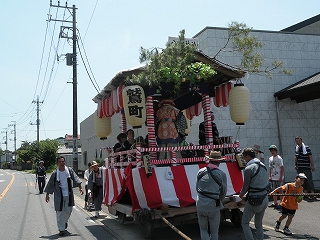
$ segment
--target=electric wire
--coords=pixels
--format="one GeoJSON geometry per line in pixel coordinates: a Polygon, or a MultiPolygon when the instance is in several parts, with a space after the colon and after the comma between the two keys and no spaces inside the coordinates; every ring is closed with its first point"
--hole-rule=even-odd
{"type": "MultiPolygon", "coordinates": [[[[48,33],[49,25],[49,21],[47,21],[45,34],[42,51],[40,63],[37,80],[34,93],[33,99],[35,99],[35,95],[36,96],[39,83],[40,79],[40,75],[42,67],[43,60],[45,51],[46,41],[48,33]]],[[[35,108],[33,102],[31,102],[28,108],[24,113],[16,122],[17,128],[20,124],[21,125],[30,119],[34,114],[35,108]]],[[[31,119],[26,126],[21,129],[19,129],[19,131],[28,131],[28,134],[24,135],[26,136],[33,130],[33,126],[29,123],[31,123],[31,119]],[[28,130],[30,127],[30,130],[28,130]]],[[[49,7],[48,16],[49,17],[51,16],[50,11],[51,7],[49,7]]]]}
{"type": "Polygon", "coordinates": [[[63,89],[60,93],[59,97],[58,97],[56,102],[55,103],[52,107],[50,112],[49,113],[48,115],[47,113],[47,118],[43,120],[43,122],[47,122],[45,121],[48,119],[55,108],[58,102],[61,98],[63,94],[64,93],[67,86],[67,83],[66,83],[63,89]]]}
{"type": "MultiPolygon", "coordinates": [[[[44,102],[46,98],[49,90],[50,89],[52,88],[55,78],[54,76],[53,78],[53,73],[55,68],[56,60],[56,56],[60,56],[58,54],[59,46],[60,48],[61,38],[59,34],[58,40],[56,46],[54,46],[54,44],[51,45],[55,52],[55,56],[53,58],[52,66],[50,71],[49,78],[44,95],[42,98],[44,102]],[[51,86],[50,84],[51,82],[51,86]]],[[[63,13],[63,16],[62,21],[64,21],[66,16],[66,8],[63,13]]],[[[56,23],[53,30],[52,39],[53,41],[54,35],[54,34],[56,23]]],[[[56,76],[58,70],[58,66],[55,71],[55,76],[56,76]]],[[[62,22],[62,26],[64,26],[64,22],[62,22]]],[[[49,60],[50,58],[50,54],[48,58],[49,60]]],[[[57,17],[58,13],[57,15],[56,13],[56,19],[57,17]]],[[[64,50],[64,47],[63,48],[64,50]]]]}
{"type": "MultiPolygon", "coordinates": [[[[50,60],[54,52],[55,58],[59,57],[58,53],[61,46],[64,50],[64,44],[62,47],[61,43],[61,39],[59,38],[56,44],[54,40],[55,34],[54,34],[57,24],[55,23],[52,28],[50,23],[52,6],[50,5],[48,13],[48,18],[46,26],[44,39],[43,43],[41,56],[37,79],[33,96],[34,100],[38,94],[43,102],[42,107],[46,106],[47,99],[52,91],[52,88],[58,72],[59,64],[53,62],[49,71],[50,60]],[[46,62],[45,59],[46,47],[50,44],[50,48],[46,62]],[[41,89],[39,89],[40,83],[42,81],[41,89]],[[41,77],[41,72],[44,72],[43,77],[41,77]],[[50,38],[50,42],[48,41],[50,38]]],[[[33,100],[26,111],[14,113],[16,115],[22,115],[16,122],[17,127],[17,131],[24,132],[22,137],[26,140],[36,139],[30,135],[35,130],[35,125],[31,124],[37,110],[33,100]]],[[[79,36],[78,40],[81,40],[82,49],[81,49],[77,40],[77,45],[83,64],[92,84],[98,93],[100,90],[98,84],[95,78],[87,57],[87,56],[79,31],[78,32],[79,36]]],[[[51,110],[43,122],[42,127],[44,129],[44,123],[48,120],[57,104],[60,99],[65,91],[67,83],[56,100],[56,101],[53,107],[50,106],[51,110]]],[[[98,2],[97,0],[90,18],[85,34],[86,35],[88,31],[96,9],[98,2]]],[[[71,46],[72,44],[69,38],[63,43],[67,43],[71,46]]],[[[64,11],[63,18],[64,20],[66,15],[66,11],[64,11]]],[[[56,18],[58,15],[58,8],[55,14],[56,18]]],[[[46,132],[52,130],[44,130],[44,133],[46,136],[46,132]]],[[[69,12],[72,16],[72,12],[67,8],[69,12]]],[[[44,119],[41,112],[41,119],[44,119]]],[[[68,2],[66,0],[66,5],[68,2]]]]}
{"type": "MultiPolygon", "coordinates": [[[[31,104],[26,112],[25,111],[22,117],[20,117],[19,121],[16,121],[16,125],[20,125],[26,122],[27,120],[29,125],[29,123],[32,116],[33,117],[35,109],[35,108],[34,104],[31,104]]],[[[26,128],[25,126],[24,129],[26,128]]]]}
{"type": "MultiPolygon", "coordinates": [[[[45,100],[51,91],[54,85],[54,82],[58,73],[59,65],[56,65],[56,61],[60,62],[59,61],[59,58],[58,51],[61,44],[61,38],[59,33],[58,41],[56,45],[52,44],[51,45],[55,52],[56,57],[55,55],[53,58],[52,66],[50,71],[49,78],[45,92],[43,96],[43,101],[46,102],[45,100]],[[56,58],[57,55],[57,60],[56,58]]],[[[60,96],[55,102],[54,107],[50,107],[51,111],[50,110],[49,114],[46,119],[48,119],[54,108],[58,102],[64,90],[63,90],[60,95],[60,96]]],[[[45,135],[46,137],[46,130],[44,126],[44,125],[46,121],[47,120],[42,121],[42,128],[45,135]]],[[[66,20],[66,8],[63,13],[62,22],[66,20]]],[[[52,38],[53,40],[54,36],[55,27],[52,32],[52,38]]],[[[62,52],[64,48],[64,44],[62,50],[62,52]]],[[[51,57],[49,56],[48,58],[50,59],[51,57]]],[[[43,116],[42,114],[41,112],[41,116],[43,116]]],[[[43,108],[45,105],[44,103],[43,108]]],[[[66,43],[66,41],[63,42],[66,43]]],[[[43,119],[43,117],[40,118],[43,119]]],[[[62,25],[63,27],[63,22],[62,25]]]]}
{"type": "Polygon", "coordinates": [[[84,36],[84,40],[86,36],[89,29],[89,27],[93,18],[93,16],[95,12],[98,2],[98,0],[97,0],[92,13],[90,19],[86,30],[84,36]]]}
{"type": "MultiPolygon", "coordinates": [[[[80,55],[86,71],[91,82],[94,87],[98,93],[100,92],[100,88],[99,88],[98,84],[95,79],[92,71],[88,60],[86,54],[84,47],[83,45],[84,52],[88,63],[88,67],[89,66],[93,79],[94,79],[94,83],[88,71],[88,70],[82,55],[80,47],[78,42],[77,40],[77,44],[80,55]]],[[[80,37],[80,34],[79,35],[80,37]]],[[[81,41],[81,38],[80,39],[81,41]]],[[[82,41],[81,42],[82,44],[82,41]]]]}
{"type": "Polygon", "coordinates": [[[49,10],[48,16],[49,20],[47,20],[47,23],[46,28],[44,41],[42,51],[40,62],[40,64],[38,74],[36,85],[35,91],[34,94],[33,99],[35,99],[37,91],[40,78],[40,75],[42,67],[43,60],[45,51],[46,41],[48,33],[49,25],[49,21],[51,16],[50,11],[50,7],[49,10]]]}
{"type": "MultiPolygon", "coordinates": [[[[49,24],[49,21],[47,21],[46,29],[45,34],[45,36],[43,44],[42,53],[40,62],[40,66],[39,68],[37,80],[35,89],[33,99],[35,99],[36,94],[38,87],[42,65],[45,49],[45,45],[47,37],[49,24]]],[[[26,118],[28,118],[28,114],[29,115],[33,112],[29,111],[32,106],[33,106],[32,102],[31,102],[28,108],[24,113],[16,122],[17,125],[24,123],[26,118]]],[[[49,12],[48,17],[50,16],[50,11],[51,7],[50,5],[48,12],[49,12]]]]}
{"type": "MultiPolygon", "coordinates": [[[[89,77],[91,82],[98,93],[100,92],[100,88],[95,78],[89,62],[88,59],[84,46],[80,33],[79,29],[78,31],[79,39],[80,39],[81,45],[84,51],[84,52],[92,77],[92,78],[91,78],[87,68],[84,61],[81,51],[78,41],[77,42],[78,47],[80,55],[86,71],[89,77]],[[95,83],[94,84],[92,79],[93,78],[95,83]]],[[[84,36],[84,40],[86,36],[90,26],[92,20],[98,3],[98,0],[96,2],[93,10],[87,27],[84,36]]]]}
{"type": "MultiPolygon", "coordinates": [[[[54,24],[51,37],[50,46],[48,56],[46,63],[45,71],[43,79],[43,83],[41,88],[40,93],[39,95],[41,96],[43,90],[47,75],[49,66],[49,62],[51,57],[52,48],[53,49],[57,50],[54,47],[54,32],[57,24],[55,23],[57,23],[55,20],[54,24]]],[[[57,18],[58,12],[58,8],[56,11],[55,18],[57,18]]],[[[48,82],[49,85],[50,80],[50,76],[48,82]]],[[[51,74],[51,71],[50,72],[51,74]]]]}

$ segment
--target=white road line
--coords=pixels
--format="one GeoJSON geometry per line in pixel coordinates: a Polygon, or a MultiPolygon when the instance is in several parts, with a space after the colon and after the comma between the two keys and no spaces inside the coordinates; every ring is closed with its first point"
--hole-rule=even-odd
{"type": "Polygon", "coordinates": [[[92,224],[96,224],[96,222],[94,220],[90,219],[88,219],[88,223],[89,222],[92,224]]]}

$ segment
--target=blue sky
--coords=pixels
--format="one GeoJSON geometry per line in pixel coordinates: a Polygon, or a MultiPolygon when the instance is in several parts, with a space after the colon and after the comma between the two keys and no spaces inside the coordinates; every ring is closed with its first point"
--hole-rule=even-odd
{"type": "MultiPolygon", "coordinates": [[[[139,65],[139,50],[141,46],[145,48],[164,47],[169,36],[177,36],[182,29],[186,29],[186,37],[191,38],[207,26],[216,27],[226,27],[233,21],[247,24],[247,26],[257,30],[268,30],[277,31],[319,14],[320,1],[316,0],[303,1],[299,0],[264,1],[260,0],[226,0],[222,1],[212,0],[187,1],[147,0],[126,1],[122,0],[112,1],[108,0],[72,1],[68,0],[68,6],[77,5],[77,27],[83,43],[79,42],[82,55],[86,56],[95,80],[101,90],[121,70],[128,69],[139,65]]],[[[47,21],[49,12],[53,19],[61,19],[70,16],[63,8],[50,8],[50,0],[12,1],[5,0],[1,2],[0,15],[1,23],[0,32],[0,78],[1,82],[0,95],[0,137],[2,150],[7,148],[4,142],[5,132],[8,132],[8,150],[13,150],[13,126],[7,126],[16,123],[17,143],[17,148],[21,146],[21,141],[37,141],[37,131],[36,124],[36,104],[32,102],[39,96],[40,106],[40,140],[48,138],[52,139],[73,133],[72,120],[73,116],[72,107],[72,84],[68,83],[72,81],[72,67],[66,65],[64,54],[72,52],[72,45],[64,39],[59,40],[58,35],[62,22],[47,21]]],[[[85,69],[81,59],[78,54],[78,123],[82,121],[95,111],[97,105],[91,100],[97,93],[85,69]]],[[[57,5],[57,0],[52,0],[53,5],[57,5]]],[[[65,5],[65,1],[61,1],[61,5],[65,5]]]]}

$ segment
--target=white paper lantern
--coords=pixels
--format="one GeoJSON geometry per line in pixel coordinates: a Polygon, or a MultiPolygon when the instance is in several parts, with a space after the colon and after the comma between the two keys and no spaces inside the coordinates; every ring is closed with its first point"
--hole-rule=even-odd
{"type": "Polygon", "coordinates": [[[123,100],[124,110],[127,122],[130,125],[134,128],[139,128],[145,123],[146,119],[146,110],[145,95],[144,91],[142,87],[137,85],[134,85],[130,86],[126,86],[123,90],[123,100]]]}
{"type": "Polygon", "coordinates": [[[249,88],[245,87],[243,83],[238,83],[234,85],[234,86],[230,91],[229,99],[229,103],[230,109],[229,107],[231,119],[237,124],[235,125],[244,125],[245,122],[249,119],[250,111],[250,95],[249,88]]]}
{"type": "Polygon", "coordinates": [[[107,117],[103,116],[102,118],[98,118],[97,111],[94,114],[94,122],[96,135],[101,139],[105,139],[109,137],[112,131],[111,126],[111,117],[107,117]]]}

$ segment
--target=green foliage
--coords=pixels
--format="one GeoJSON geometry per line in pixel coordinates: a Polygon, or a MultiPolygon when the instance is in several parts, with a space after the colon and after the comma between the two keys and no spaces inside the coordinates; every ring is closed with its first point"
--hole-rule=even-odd
{"type": "Polygon", "coordinates": [[[24,163],[32,162],[36,164],[37,165],[40,160],[43,160],[46,167],[47,166],[56,165],[57,152],[58,146],[59,145],[57,140],[53,140],[47,139],[39,142],[35,141],[30,143],[31,142],[23,142],[21,146],[17,151],[17,162],[20,163],[24,163]]]}
{"type": "Polygon", "coordinates": [[[210,65],[200,62],[196,62],[195,55],[195,49],[194,45],[188,44],[185,43],[185,30],[180,31],[179,40],[173,43],[167,43],[165,48],[161,53],[156,48],[148,50],[141,47],[140,52],[140,62],[147,62],[147,67],[145,71],[138,75],[133,75],[131,79],[126,79],[125,85],[131,85],[138,84],[143,86],[158,87],[159,91],[161,88],[160,83],[163,82],[167,83],[172,81],[174,84],[174,91],[178,91],[180,88],[181,82],[189,81],[191,85],[195,85],[196,86],[199,81],[208,79],[216,74],[216,72],[210,65]]]}
{"type": "Polygon", "coordinates": [[[271,66],[267,67],[264,69],[261,68],[265,61],[262,55],[258,50],[265,45],[261,42],[260,42],[256,36],[250,36],[251,28],[249,28],[243,23],[232,22],[229,26],[228,33],[228,37],[226,42],[224,46],[218,51],[214,57],[215,59],[222,51],[232,52],[236,52],[241,55],[241,62],[239,65],[240,68],[248,72],[260,74],[264,74],[271,78],[275,72],[276,69],[279,72],[277,73],[291,75],[293,70],[289,70],[283,67],[285,63],[276,60],[271,63],[271,66]],[[227,47],[232,43],[231,49],[227,47]]]}
{"type": "Polygon", "coordinates": [[[6,168],[10,168],[10,162],[5,162],[2,167],[6,169],[6,168]]]}
{"type": "Polygon", "coordinates": [[[263,64],[264,60],[261,54],[256,50],[263,46],[262,42],[257,41],[257,37],[251,37],[249,34],[251,29],[247,28],[245,24],[233,22],[229,26],[229,36],[231,37],[233,45],[235,50],[242,54],[243,56],[241,60],[241,67],[251,72],[259,72],[259,67],[263,64]]]}
{"type": "Polygon", "coordinates": [[[17,163],[22,164],[20,163],[25,163],[32,162],[32,161],[34,157],[34,155],[32,151],[23,149],[21,150],[17,150],[17,163]]]}
{"type": "Polygon", "coordinates": [[[5,155],[5,151],[3,151],[0,147],[0,156],[5,155]]]}
{"type": "Polygon", "coordinates": [[[46,166],[46,171],[47,173],[51,173],[57,168],[57,164],[53,165],[46,166]]]}
{"type": "MultiPolygon", "coordinates": [[[[146,62],[146,70],[138,75],[133,75],[131,79],[127,78],[125,82],[126,85],[133,85],[138,84],[142,86],[157,87],[159,92],[161,88],[160,82],[174,82],[174,91],[178,91],[182,82],[188,81],[192,87],[192,85],[196,87],[199,81],[208,79],[215,75],[217,72],[208,65],[201,62],[196,62],[195,55],[195,45],[185,43],[185,30],[181,30],[179,36],[179,40],[173,43],[167,43],[165,48],[160,52],[156,47],[150,50],[140,47],[140,55],[139,59],[141,63],[146,62]]],[[[228,33],[228,37],[225,44],[216,54],[213,58],[216,58],[222,52],[235,52],[241,56],[241,61],[238,67],[245,71],[258,74],[264,74],[271,78],[277,69],[279,74],[286,74],[290,75],[293,72],[283,67],[284,63],[276,60],[271,63],[271,66],[262,69],[265,60],[259,50],[264,44],[258,40],[257,36],[250,36],[251,29],[243,23],[232,22],[229,26],[228,33]]]]}
{"type": "Polygon", "coordinates": [[[54,165],[56,165],[57,152],[59,144],[57,140],[53,140],[48,139],[40,141],[39,148],[40,152],[39,153],[39,160],[43,160],[47,166],[54,165]]]}

